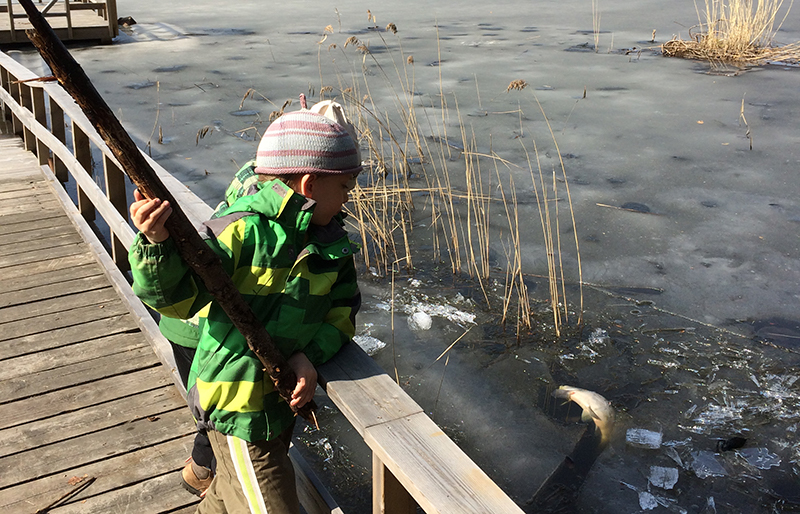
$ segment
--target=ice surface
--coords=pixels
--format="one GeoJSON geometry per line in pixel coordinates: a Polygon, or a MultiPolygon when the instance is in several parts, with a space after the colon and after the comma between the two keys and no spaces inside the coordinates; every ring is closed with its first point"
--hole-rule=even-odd
{"type": "Polygon", "coordinates": [[[710,477],[719,477],[726,476],[728,473],[718,460],[715,454],[709,451],[695,451],[691,453],[692,460],[690,465],[696,476],[702,479],[710,477]]]}
{"type": "Polygon", "coordinates": [[[676,468],[672,468],[655,466],[651,466],[648,481],[653,485],[660,488],[669,490],[673,488],[677,482],[679,477],[679,470],[676,468]]]}
{"type": "Polygon", "coordinates": [[[352,338],[367,354],[371,356],[375,354],[386,346],[386,343],[374,337],[367,335],[357,335],[352,338]]]}
{"type": "Polygon", "coordinates": [[[639,494],[639,503],[640,507],[644,510],[652,510],[658,507],[659,503],[654,495],[646,491],[640,491],[639,494]]]}
{"type": "Polygon", "coordinates": [[[661,446],[663,435],[662,433],[640,428],[632,428],[627,430],[626,435],[626,442],[631,445],[636,447],[652,449],[656,449],[661,446]]]}
{"type": "Polygon", "coordinates": [[[747,461],[751,465],[757,468],[764,470],[779,466],[781,463],[781,459],[775,454],[770,453],[767,448],[745,448],[736,451],[736,453],[747,461]]]}
{"type": "Polygon", "coordinates": [[[432,325],[432,319],[430,315],[425,312],[419,311],[415,312],[408,317],[408,323],[412,330],[416,330],[425,331],[430,329],[432,325]]]}

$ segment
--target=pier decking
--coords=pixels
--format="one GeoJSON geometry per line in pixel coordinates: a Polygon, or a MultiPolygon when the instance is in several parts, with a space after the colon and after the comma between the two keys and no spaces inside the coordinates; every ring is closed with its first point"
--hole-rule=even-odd
{"type": "Polygon", "coordinates": [[[197,499],[180,487],[177,471],[190,451],[194,428],[183,398],[107,277],[102,266],[75,227],[40,170],[38,162],[17,137],[0,135],[0,320],[0,512],[32,513],[58,502],[50,511],[57,514],[75,512],[193,512],[197,499]]]}
{"type": "MultiPolygon", "coordinates": [[[[91,0],[50,0],[46,2],[33,0],[62,41],[96,40],[108,45],[118,32],[116,0],[95,1],[91,0]]],[[[12,0],[6,0],[0,7],[0,44],[17,43],[27,43],[28,39],[24,30],[31,28],[24,9],[19,3],[12,0]]]]}

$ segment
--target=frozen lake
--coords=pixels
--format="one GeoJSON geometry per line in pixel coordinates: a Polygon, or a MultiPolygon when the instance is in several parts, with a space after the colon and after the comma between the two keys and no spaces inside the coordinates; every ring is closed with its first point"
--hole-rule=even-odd
{"type": "MultiPolygon", "coordinates": [[[[117,11],[138,21],[110,46],[71,49],[103,96],[141,146],[211,205],[219,200],[234,170],[251,158],[271,112],[304,92],[313,102],[326,85],[332,98],[354,83],[376,103],[370,107],[399,120],[394,94],[411,89],[424,141],[435,135],[456,142],[446,162],[455,189],[464,189],[461,126],[478,154],[496,154],[502,161],[478,158],[487,183],[514,181],[519,212],[521,266],[536,301],[534,327],[518,338],[498,327],[503,270],[485,292],[466,276],[455,279],[426,252],[431,243],[423,215],[415,221],[416,273],[396,275],[393,324],[390,280],[364,272],[365,307],[359,321],[360,335],[388,344],[374,356],[388,371],[395,366],[407,390],[524,509],[551,468],[567,454],[583,426],[574,419],[578,409],[555,405],[547,393],[563,383],[589,389],[606,396],[618,412],[613,440],[593,466],[576,504],[579,512],[770,512],[800,503],[800,383],[799,253],[800,69],[784,65],[710,73],[707,64],[659,56],[658,45],[698,23],[693,1],[599,1],[596,32],[590,1],[402,3],[385,8],[348,1],[270,5],[250,0],[225,8],[206,0],[169,2],[119,0],[117,11]],[[558,340],[548,320],[545,251],[529,166],[534,141],[543,170],[569,182],[585,288],[585,327],[568,327],[558,340]],[[627,429],[643,429],[662,438],[654,448],[640,448],[626,441],[627,429]],[[738,436],[748,439],[743,448],[716,453],[718,442],[738,436]],[[353,35],[371,50],[368,59],[345,42],[353,35]],[[445,359],[435,359],[467,330],[445,359]],[[516,79],[528,83],[523,90],[508,89],[516,79]],[[384,30],[391,21],[398,34],[384,30]]],[[[341,480],[363,484],[362,464],[370,462],[347,438],[346,431],[327,434],[341,480]],[[342,471],[350,458],[356,471],[342,471]]],[[[560,226],[568,300],[577,304],[577,262],[572,227],[560,226]]],[[[800,10],[791,11],[775,38],[778,43],[800,42],[800,10]]],[[[501,235],[490,248],[491,265],[502,268],[509,246],[501,235]]],[[[489,224],[498,235],[509,231],[504,210],[498,205],[489,224]]],[[[42,69],[34,52],[24,49],[10,53],[34,71],[42,69]]],[[[344,506],[362,507],[363,494],[345,495],[344,506]]],[[[423,186],[423,169],[412,168],[411,186],[423,186]]]]}

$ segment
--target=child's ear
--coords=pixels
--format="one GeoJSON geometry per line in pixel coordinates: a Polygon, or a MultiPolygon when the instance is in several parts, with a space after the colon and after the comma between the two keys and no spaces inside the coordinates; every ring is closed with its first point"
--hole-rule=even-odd
{"type": "Polygon", "coordinates": [[[313,191],[315,183],[316,175],[310,174],[306,174],[301,177],[298,184],[298,188],[297,192],[308,198],[313,198],[313,191]]]}

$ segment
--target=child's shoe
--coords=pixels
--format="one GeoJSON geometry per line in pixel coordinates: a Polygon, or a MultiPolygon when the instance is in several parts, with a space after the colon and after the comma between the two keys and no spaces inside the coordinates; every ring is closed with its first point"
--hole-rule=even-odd
{"type": "Polygon", "coordinates": [[[210,485],[213,479],[213,475],[210,469],[197,465],[192,459],[183,467],[181,474],[181,482],[183,487],[188,491],[197,496],[202,497],[210,485]]]}

